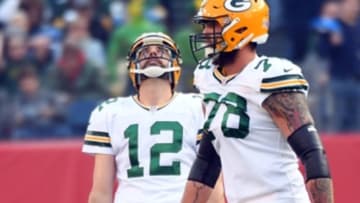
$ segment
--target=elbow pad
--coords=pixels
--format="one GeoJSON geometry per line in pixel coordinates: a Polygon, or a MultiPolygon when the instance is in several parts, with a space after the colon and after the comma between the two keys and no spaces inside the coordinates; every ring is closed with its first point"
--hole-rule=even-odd
{"type": "Polygon", "coordinates": [[[200,146],[198,151],[197,156],[194,162],[188,178],[188,180],[199,182],[208,186],[214,188],[220,173],[221,169],[221,163],[220,158],[215,150],[213,144],[212,146],[211,140],[215,137],[211,133],[207,133],[203,132],[202,138],[200,142],[200,146]]]}
{"type": "Polygon", "coordinates": [[[301,127],[294,132],[288,138],[288,142],[294,151],[300,159],[305,166],[306,174],[306,181],[311,179],[322,178],[330,178],[330,172],[327,159],[325,151],[323,147],[319,136],[315,128],[312,124],[306,124],[301,127]]]}

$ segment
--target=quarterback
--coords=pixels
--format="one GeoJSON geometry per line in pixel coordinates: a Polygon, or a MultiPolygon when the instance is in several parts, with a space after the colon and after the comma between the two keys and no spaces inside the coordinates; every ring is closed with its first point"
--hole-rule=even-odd
{"type": "Polygon", "coordinates": [[[109,99],[92,111],[84,141],[83,152],[95,155],[95,160],[93,180],[93,185],[89,197],[89,203],[142,203],[146,202],[167,203],[175,203],[180,201],[191,166],[196,156],[196,135],[202,127],[204,114],[202,107],[202,100],[198,95],[178,93],[173,91],[179,79],[181,59],[179,51],[171,38],[163,33],[144,33],[133,43],[128,56],[129,63],[128,68],[129,74],[134,86],[137,91],[137,95],[109,99]],[[116,178],[119,182],[113,199],[113,189],[116,178]]]}
{"type": "Polygon", "coordinates": [[[333,203],[333,191],[331,178],[326,155],[307,105],[306,98],[309,86],[298,66],[285,59],[257,55],[256,48],[257,44],[265,43],[268,37],[269,17],[269,8],[264,0],[204,0],[194,20],[203,26],[202,33],[190,36],[193,52],[206,49],[205,58],[200,61],[194,73],[194,83],[203,95],[206,106],[206,112],[203,138],[200,144],[199,152],[191,170],[183,197],[182,203],[205,202],[218,175],[222,171],[226,199],[230,203],[333,203]],[[306,174],[304,178],[298,169],[298,157],[305,166],[306,174]]]}

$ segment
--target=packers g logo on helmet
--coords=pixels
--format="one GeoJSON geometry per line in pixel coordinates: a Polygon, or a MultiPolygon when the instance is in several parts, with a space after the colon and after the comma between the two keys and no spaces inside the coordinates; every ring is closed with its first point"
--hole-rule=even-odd
{"type": "Polygon", "coordinates": [[[180,64],[182,63],[180,52],[175,43],[169,36],[163,33],[159,32],[151,32],[149,33],[145,33],[138,37],[135,41],[131,47],[127,58],[128,60],[128,69],[130,78],[134,87],[137,89],[139,88],[142,81],[147,78],[164,78],[168,79],[173,89],[175,87],[179,80],[181,72],[180,64]],[[151,56],[151,55],[141,58],[140,55],[145,52],[146,48],[150,46],[158,46],[158,49],[165,54],[157,56],[151,56]],[[150,66],[141,67],[141,62],[142,64],[145,60],[149,60],[152,59],[157,59],[167,61],[163,68],[163,66],[150,66]]]}
{"type": "Polygon", "coordinates": [[[198,12],[194,18],[194,22],[200,24],[205,24],[213,21],[214,28],[216,22],[221,28],[221,32],[214,32],[210,34],[200,33],[191,35],[190,38],[193,55],[197,52],[204,49],[211,48],[215,54],[222,52],[230,52],[241,48],[250,43],[262,44],[266,42],[268,37],[269,23],[269,8],[265,0],[203,0],[198,12]],[[212,39],[213,44],[209,44],[209,39],[212,39]]]}
{"type": "Polygon", "coordinates": [[[230,11],[239,12],[244,11],[250,8],[251,6],[251,1],[249,0],[226,0],[224,6],[224,7],[230,11]]]}

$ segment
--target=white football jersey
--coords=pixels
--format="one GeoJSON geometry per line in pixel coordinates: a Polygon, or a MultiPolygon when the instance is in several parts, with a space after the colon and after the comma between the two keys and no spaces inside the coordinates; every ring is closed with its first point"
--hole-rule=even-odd
{"type": "Polygon", "coordinates": [[[118,98],[111,99],[100,105],[92,112],[84,142],[83,148],[83,152],[95,154],[107,154],[115,156],[117,169],[116,175],[119,183],[115,196],[115,203],[142,203],[146,202],[167,203],[173,203],[180,202],[188,176],[193,162],[196,157],[196,139],[198,131],[202,128],[204,117],[202,107],[202,99],[199,95],[176,93],[170,103],[159,109],[148,109],[141,105],[134,97],[118,98]]]}
{"type": "Polygon", "coordinates": [[[206,119],[204,128],[213,134],[213,144],[221,159],[226,197],[229,203],[310,203],[305,187],[303,177],[298,169],[298,159],[287,142],[273,122],[266,110],[262,108],[263,101],[272,93],[287,90],[301,91],[307,94],[308,85],[301,72],[300,68],[287,60],[283,59],[258,56],[253,60],[239,74],[227,77],[222,76],[217,68],[208,60],[199,64],[194,73],[194,84],[204,96],[204,102],[206,106],[206,119]]]}

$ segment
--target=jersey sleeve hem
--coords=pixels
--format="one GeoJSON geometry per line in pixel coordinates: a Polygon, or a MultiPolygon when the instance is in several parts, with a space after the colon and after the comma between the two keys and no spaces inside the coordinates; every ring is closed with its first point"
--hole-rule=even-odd
{"type": "Polygon", "coordinates": [[[308,89],[308,84],[307,82],[302,75],[296,74],[292,74],[290,75],[286,75],[263,79],[261,84],[260,91],[260,92],[265,93],[272,93],[286,91],[307,91],[308,89]]]}
{"type": "Polygon", "coordinates": [[[104,154],[113,154],[113,153],[110,136],[109,135],[107,132],[98,131],[88,130],[86,133],[84,140],[83,151],[83,152],[93,154],[99,153],[104,154]]]}
{"type": "Polygon", "coordinates": [[[112,148],[103,146],[95,146],[89,145],[85,143],[82,148],[82,152],[88,154],[99,154],[114,155],[112,148]]]}

